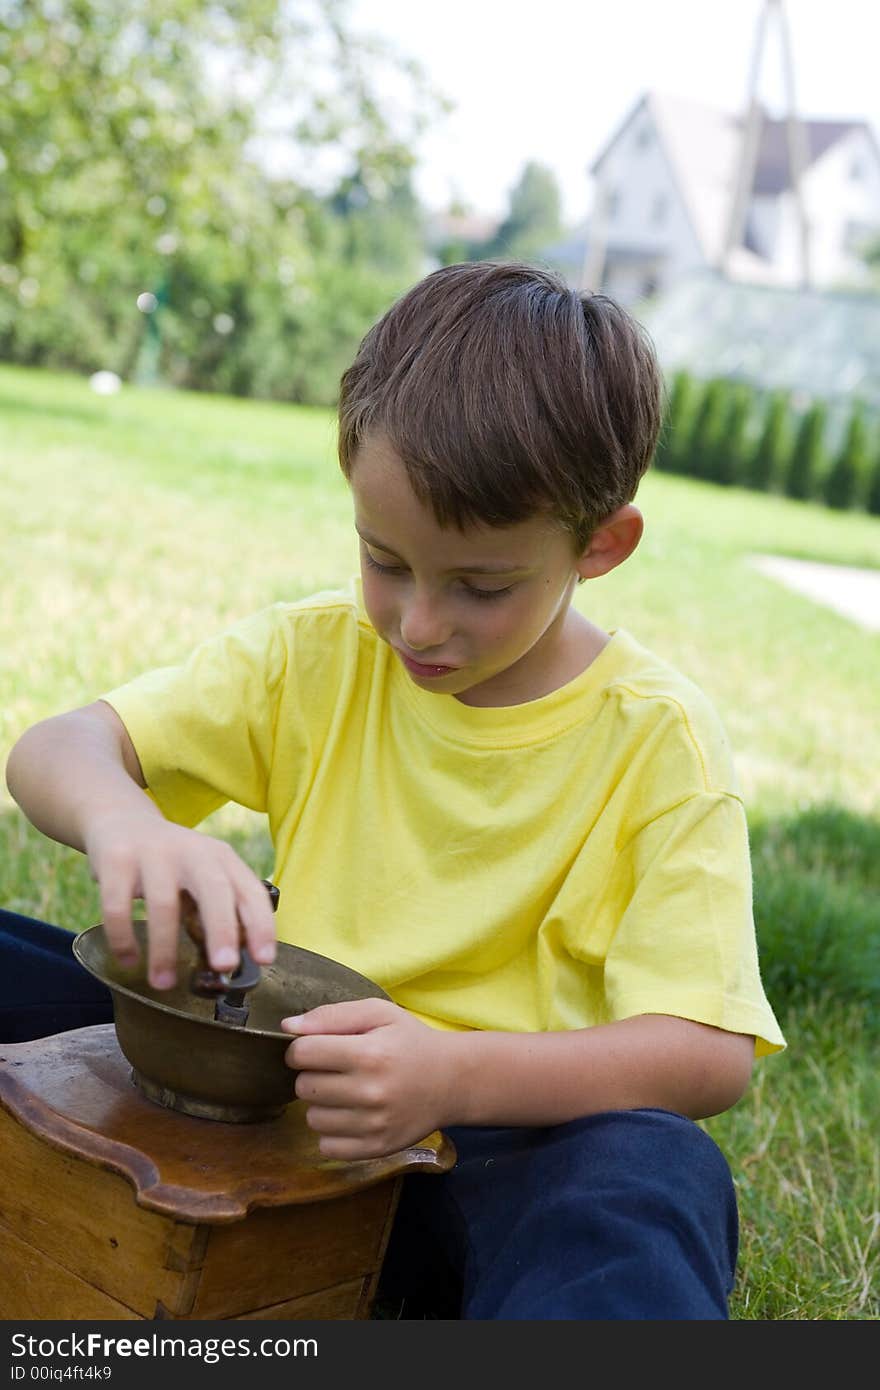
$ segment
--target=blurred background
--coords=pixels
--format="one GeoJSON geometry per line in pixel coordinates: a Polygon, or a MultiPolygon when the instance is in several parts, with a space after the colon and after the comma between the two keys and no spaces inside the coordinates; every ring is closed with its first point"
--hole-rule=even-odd
{"type": "MultiPolygon", "coordinates": [[[[828,409],[834,444],[855,395],[871,419],[880,407],[880,90],[875,69],[880,14],[863,0],[745,0],[707,5],[699,0],[620,0],[612,6],[545,0],[538,16],[526,5],[447,0],[440,11],[395,0],[130,0],[0,0],[0,359],[103,375],[96,389],[113,390],[113,378],[328,406],[361,334],[395,296],[434,265],[474,257],[525,257],[555,267],[574,285],[603,290],[636,309],[654,335],[666,368],[787,392],[795,416],[817,401],[828,409]]],[[[869,505],[866,459],[856,480],[838,480],[837,492],[869,505]]]]}
{"type": "MultiPolygon", "coordinates": [[[[748,810],[761,971],[790,1050],[761,1064],[745,1100],[706,1125],[731,1157],[744,1222],[734,1318],[875,1319],[880,1315],[880,1068],[880,719],[880,6],[860,0],[616,0],[612,3],[356,0],[0,0],[0,761],[28,724],[85,703],[145,669],[182,660],[198,640],[262,606],[342,584],[359,566],[348,491],[334,458],[337,386],[364,333],[391,302],[431,268],[465,259],[520,258],[557,269],[571,286],[620,299],[651,334],[666,378],[665,419],[653,467],[638,490],[646,536],[628,564],[578,590],[575,602],[608,631],[622,624],[706,690],[727,727],[748,810]]],[[[80,931],[99,920],[100,901],[82,856],[39,835],[3,790],[0,806],[0,905],[80,931]]],[[[227,806],[204,823],[266,877],[274,866],[264,816],[227,806]]]]}
{"type": "Polygon", "coordinates": [[[131,0],[0,0],[0,360],[88,373],[97,391],[111,392],[123,381],[321,405],[334,404],[339,377],[364,332],[390,301],[433,266],[462,259],[518,257],[552,266],[576,287],[605,291],[635,310],[655,339],[672,393],[662,467],[874,511],[880,510],[880,90],[874,69],[880,14],[863,0],[751,0],[707,5],[697,0],[623,0],[612,6],[545,0],[539,18],[525,5],[447,0],[440,12],[399,0],[131,0]],[[722,460],[716,445],[723,430],[736,437],[722,460]]]}

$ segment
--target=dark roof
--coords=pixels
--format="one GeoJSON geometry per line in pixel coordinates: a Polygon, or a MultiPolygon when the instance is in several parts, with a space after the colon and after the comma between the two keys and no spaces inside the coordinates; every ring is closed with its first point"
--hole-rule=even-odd
{"type": "MultiPolygon", "coordinates": [[[[791,186],[787,122],[770,118],[765,115],[762,121],[761,138],[753,188],[755,194],[776,195],[791,186]]],[[[801,120],[799,124],[806,135],[806,153],[808,163],[812,164],[834,144],[854,130],[867,128],[864,121],[801,120]]]]}

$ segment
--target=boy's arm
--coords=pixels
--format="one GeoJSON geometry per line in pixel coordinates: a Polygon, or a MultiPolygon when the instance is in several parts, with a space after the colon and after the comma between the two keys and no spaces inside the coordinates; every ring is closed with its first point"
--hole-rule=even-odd
{"type": "Polygon", "coordinates": [[[360,1158],[395,1151],[447,1125],[545,1126],[613,1109],[662,1108],[700,1119],[731,1108],[745,1091],[753,1068],[754,1038],[667,1015],[643,1015],[585,1029],[546,1033],[439,1032],[386,1001],[370,1000],[321,1007],[282,1025],[299,1035],[288,1050],[288,1065],[300,1071],[296,1084],[297,1096],[309,1103],[308,1123],[322,1135],[321,1151],[334,1158],[360,1158]]]}
{"type": "Polygon", "coordinates": [[[137,947],[131,924],[133,898],[145,898],[149,923],[149,977],[155,988],[173,985],[180,923],[180,894],[185,888],[199,905],[211,964],[216,969],[229,969],[238,961],[241,922],[254,958],[264,963],[274,958],[275,927],[265,888],[227,844],[168,821],[145,791],[145,781],[135,749],[122,721],[108,703],[100,701],[40,722],[25,732],[11,751],[6,770],[8,790],[34,825],[46,835],[85,853],[100,889],[103,920],[110,945],[120,959],[136,957],[137,947]]]}
{"type": "Polygon", "coordinates": [[[98,700],[91,705],[43,720],[29,729],[20,737],[9,756],[6,772],[8,789],[33,824],[46,835],[85,853],[87,828],[105,807],[112,813],[122,810],[160,817],[160,811],[142,792],[146,785],[137,755],[122,722],[109,705],[98,700]]]}
{"type": "Polygon", "coordinates": [[[616,1109],[664,1108],[699,1120],[727,1110],[739,1100],[751,1080],[755,1037],[726,1031],[685,1019],[657,1014],[647,1014],[586,1029],[535,1034],[472,1033],[455,1035],[457,1084],[461,1085],[463,1124],[553,1124],[587,1114],[616,1109]]]}

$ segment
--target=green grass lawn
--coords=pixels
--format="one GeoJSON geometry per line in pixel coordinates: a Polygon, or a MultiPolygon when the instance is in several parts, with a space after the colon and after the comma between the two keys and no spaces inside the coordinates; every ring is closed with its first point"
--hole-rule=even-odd
{"type": "MultiPolygon", "coordinates": [[[[678,665],[709,693],[725,721],[746,795],[754,848],[756,914],[765,982],[789,1042],[788,1052],[758,1064],[750,1094],[732,1111],[705,1124],[729,1155],[742,1202],[742,1256],[732,1316],[743,1319],[874,1319],[880,1314],[880,1147],[878,1143],[877,1004],[880,999],[880,637],[773,583],[749,566],[750,553],[769,552],[855,565],[880,567],[880,520],[659,474],[648,476],[638,496],[647,523],[642,544],[627,565],[577,590],[576,605],[605,628],[623,626],[678,665]]],[[[327,411],[129,388],[101,399],[76,377],[0,367],[0,493],[5,521],[0,614],[0,758],[35,719],[75,706],[147,667],[175,661],[201,636],[266,604],[342,583],[358,566],[348,491],[334,460],[334,421],[327,411]]],[[[0,802],[0,904],[81,929],[98,920],[96,893],[80,856],[43,839],[25,821],[4,790],[0,802]]],[[[213,817],[208,828],[230,839],[256,870],[271,872],[271,851],[261,818],[230,808],[213,817]]]]}

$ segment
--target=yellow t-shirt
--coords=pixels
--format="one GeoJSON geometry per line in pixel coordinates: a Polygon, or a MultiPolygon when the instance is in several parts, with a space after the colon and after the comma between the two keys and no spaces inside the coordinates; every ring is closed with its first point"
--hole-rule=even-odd
{"type": "Polygon", "coordinates": [[[347,589],[274,605],[204,642],[182,666],[153,671],[104,696],[127,726],[152,796],[169,819],[193,826],[228,800],[267,814],[275,851],[279,938],[341,961],[381,985],[394,1000],[435,1026],[522,1031],[573,1029],[645,1013],[672,1014],[756,1037],[757,1056],[786,1046],[761,984],[753,919],[747,827],[723,730],[711,704],[697,688],[620,629],[580,676],[545,697],[514,707],[476,708],[417,687],[369,622],[356,579],[347,589]]]}

